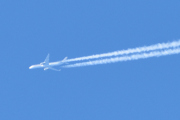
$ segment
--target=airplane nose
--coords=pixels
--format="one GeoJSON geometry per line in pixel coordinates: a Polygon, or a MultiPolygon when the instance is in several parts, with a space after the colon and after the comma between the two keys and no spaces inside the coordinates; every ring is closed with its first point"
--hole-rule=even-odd
{"type": "Polygon", "coordinates": [[[42,68],[43,66],[44,65],[36,64],[38,65],[33,65],[28,68],[31,69],[42,68]]]}
{"type": "Polygon", "coordinates": [[[32,69],[32,66],[30,66],[29,69],[32,69]]]}

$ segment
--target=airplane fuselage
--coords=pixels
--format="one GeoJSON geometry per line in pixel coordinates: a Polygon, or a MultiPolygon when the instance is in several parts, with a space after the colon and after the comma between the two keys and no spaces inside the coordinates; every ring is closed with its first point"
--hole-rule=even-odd
{"type": "Polygon", "coordinates": [[[46,66],[39,64],[35,64],[37,65],[33,65],[29,67],[29,69],[33,69],[40,68],[44,68],[46,66]]]}
{"type": "Polygon", "coordinates": [[[29,67],[29,69],[43,68],[47,68],[59,65],[63,64],[63,62],[52,62],[46,65],[47,64],[36,64],[29,67]]]}
{"type": "Polygon", "coordinates": [[[54,68],[53,67],[53,66],[57,66],[65,63],[65,61],[60,61],[56,62],[52,62],[50,63],[42,62],[43,63],[33,65],[28,68],[31,69],[35,69],[40,68],[44,68],[44,70],[48,70],[49,69],[57,71],[60,71],[60,68],[59,70],[54,68]]]}
{"type": "Polygon", "coordinates": [[[61,61],[53,62],[49,63],[49,54],[48,54],[44,62],[40,63],[41,64],[36,64],[29,67],[29,69],[43,68],[45,69],[43,70],[51,69],[56,71],[60,71],[60,68],[59,70],[54,68],[53,67],[53,66],[57,66],[68,62],[66,61],[67,57],[66,57],[61,61]]]}

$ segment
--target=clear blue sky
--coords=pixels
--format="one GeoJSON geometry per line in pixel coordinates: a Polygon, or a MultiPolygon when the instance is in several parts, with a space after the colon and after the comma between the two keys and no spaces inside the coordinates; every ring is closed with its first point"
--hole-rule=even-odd
{"type": "Polygon", "coordinates": [[[42,69],[28,70],[30,65],[43,62],[47,54],[50,53],[50,61],[55,61],[60,60],[67,56],[71,58],[101,53],[112,52],[112,51],[171,41],[180,39],[180,0],[166,0],[162,1],[152,0],[88,0],[0,0],[0,46],[1,52],[0,87],[0,120],[161,120],[180,120],[180,55],[174,55],[156,58],[151,58],[143,60],[114,63],[112,64],[75,68],[63,69],[59,72],[49,70],[45,71],[42,69]]]}

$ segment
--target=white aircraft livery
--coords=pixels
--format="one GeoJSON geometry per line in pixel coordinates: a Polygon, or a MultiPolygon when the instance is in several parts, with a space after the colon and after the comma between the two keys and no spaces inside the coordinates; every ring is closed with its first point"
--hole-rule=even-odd
{"type": "Polygon", "coordinates": [[[133,48],[125,50],[122,50],[111,52],[101,54],[97,54],[93,55],[80,57],[69,59],[68,60],[66,56],[63,60],[55,62],[53,62],[49,63],[49,53],[47,56],[44,62],[43,62],[39,64],[30,66],[29,69],[42,68],[44,68],[44,70],[50,69],[53,70],[60,71],[60,68],[59,70],[52,67],[54,66],[63,65],[60,67],[64,68],[68,68],[79,67],[96,65],[112,63],[119,62],[137,60],[142,59],[146,59],[148,58],[164,56],[176,54],[180,54],[180,40],[177,41],[170,42],[164,43],[160,43],[148,46],[140,47],[133,48]],[[76,63],[71,63],[71,62],[75,62],[76,63]],[[68,64],[68,65],[66,64],[67,62],[68,64]],[[69,64],[70,63],[72,64],[69,64]]]}
{"type": "Polygon", "coordinates": [[[62,61],[54,62],[49,63],[49,54],[48,54],[44,62],[42,62],[42,63],[30,66],[29,69],[43,68],[45,69],[43,70],[48,70],[49,69],[57,71],[60,71],[62,69],[56,69],[52,67],[55,66],[60,65],[66,63],[66,61],[67,57],[65,57],[62,61]]]}

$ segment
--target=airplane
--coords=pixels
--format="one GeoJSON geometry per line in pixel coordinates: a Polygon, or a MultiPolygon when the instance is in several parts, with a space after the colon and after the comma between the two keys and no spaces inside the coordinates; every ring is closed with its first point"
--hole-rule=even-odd
{"type": "Polygon", "coordinates": [[[67,59],[67,57],[66,57],[62,60],[61,61],[53,62],[49,63],[49,54],[48,54],[44,62],[42,62],[39,64],[33,65],[28,68],[30,69],[43,68],[45,69],[43,70],[48,70],[49,69],[57,71],[61,71],[61,69],[56,69],[51,66],[55,66],[60,65],[68,62],[66,61],[67,59]]]}

